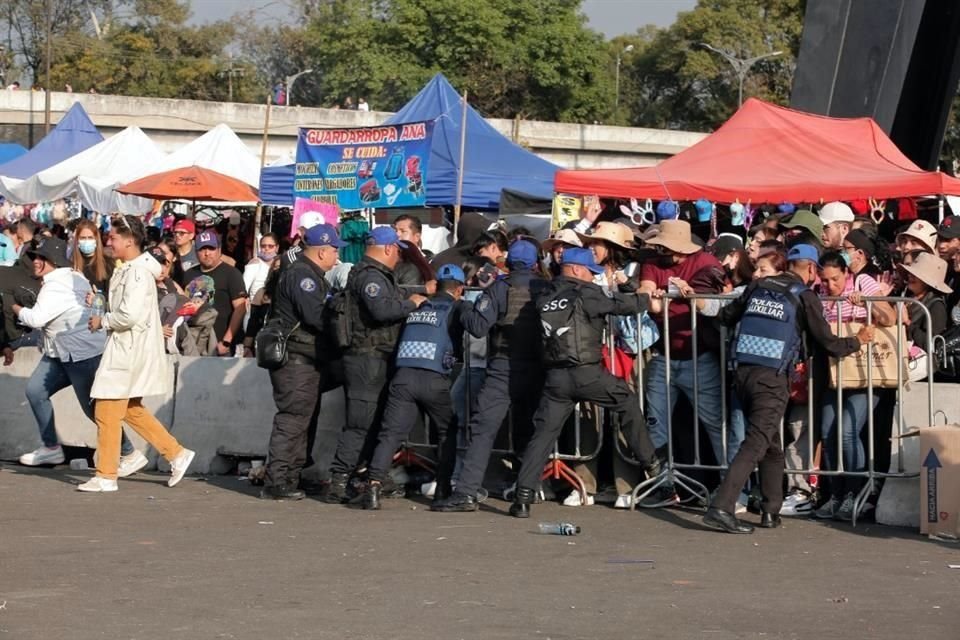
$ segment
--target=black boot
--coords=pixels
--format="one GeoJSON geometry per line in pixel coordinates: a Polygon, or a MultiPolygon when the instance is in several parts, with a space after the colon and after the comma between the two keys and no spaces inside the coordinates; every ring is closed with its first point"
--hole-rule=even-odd
{"type": "Polygon", "coordinates": [[[365,510],[379,510],[381,506],[381,498],[383,490],[383,485],[378,481],[370,481],[368,486],[363,495],[362,506],[365,510]]]}
{"type": "Polygon", "coordinates": [[[322,501],[332,504],[340,504],[345,502],[347,498],[347,492],[349,475],[342,473],[333,473],[325,495],[322,501]]]}
{"type": "Polygon", "coordinates": [[[305,493],[293,486],[289,485],[278,485],[276,486],[267,486],[262,489],[259,496],[261,499],[284,500],[300,500],[305,497],[305,493]]]}
{"type": "Polygon", "coordinates": [[[509,510],[510,515],[519,518],[528,518],[530,515],[530,506],[534,500],[534,490],[527,488],[518,488],[515,496],[514,501],[509,510]]]}
{"type": "Polygon", "coordinates": [[[458,493],[454,493],[449,498],[435,497],[430,507],[431,511],[442,512],[473,512],[478,510],[478,502],[475,496],[458,493]]]}

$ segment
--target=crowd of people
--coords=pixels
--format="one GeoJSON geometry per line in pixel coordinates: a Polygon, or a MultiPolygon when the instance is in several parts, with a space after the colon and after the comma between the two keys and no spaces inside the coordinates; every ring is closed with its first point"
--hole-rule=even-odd
{"type": "MultiPolygon", "coordinates": [[[[422,227],[418,218],[405,215],[361,235],[362,255],[344,260],[345,230],[304,215],[292,248],[271,232],[259,237],[255,256],[247,256],[240,226],[227,221],[201,229],[193,219],[177,219],[167,236],[151,238],[137,217],[115,217],[105,246],[100,229],[88,221],[42,232],[28,219],[4,228],[0,258],[43,283],[31,296],[8,273],[3,286],[5,319],[4,358],[12,361],[18,324],[39,330],[43,359],[26,390],[43,445],[20,458],[23,464],[62,463],[49,396],[70,385],[99,428],[101,455],[93,490],[115,490],[117,478],[139,471],[145,461],[118,429],[121,418],[144,435],[181,471],[187,454],[143,409],[138,399],[156,391],[142,378],[114,386],[119,349],[133,357],[124,334],[158,342],[136,350],[146,369],[165,354],[257,356],[270,371],[277,411],[270,440],[264,498],[297,499],[318,490],[326,501],[380,509],[382,498],[401,492],[388,472],[397,449],[425,413],[437,438],[439,461],[431,493],[433,511],[474,511],[485,495],[484,478],[498,434],[508,415],[515,458],[511,513],[522,518],[551,488],[540,483],[542,469],[577,406],[585,445],[615,452],[575,464],[580,482],[562,504],[632,506],[632,488],[662,471],[674,414],[693,404],[710,446],[703,454],[724,467],[705,522],[723,531],[746,532],[753,528],[737,518],[757,493],[762,527],[776,527],[782,514],[852,520],[864,479],[853,475],[821,478],[818,496],[804,472],[783,477],[785,454],[792,468],[811,469],[817,456],[806,445],[810,431],[823,450],[819,468],[865,471],[869,437],[874,437],[876,470],[887,471],[897,389],[844,389],[841,406],[829,382],[829,357],[843,358],[874,338],[874,327],[906,326],[912,379],[941,375],[926,342],[960,326],[960,216],[946,216],[938,227],[918,217],[886,240],[875,222],[838,201],[811,210],[783,204],[744,235],[727,232],[705,243],[675,213],[644,229],[612,207],[591,206],[584,216],[540,243],[526,228],[508,228],[474,212],[462,215],[454,245],[435,256],[421,250],[422,227]],[[343,387],[347,415],[326,480],[318,487],[300,477],[313,445],[323,393],[343,387]],[[897,296],[920,303],[903,307],[866,298],[897,296]],[[721,351],[727,351],[735,373],[721,376],[721,351]],[[835,335],[839,321],[856,326],[851,335],[835,335]],[[132,318],[129,300],[152,310],[132,318]],[[816,405],[808,421],[807,384],[816,405]],[[755,488],[748,477],[758,465],[761,481],[755,488]],[[782,417],[788,442],[779,442],[782,417]],[[872,411],[874,432],[864,430],[872,411]]],[[[659,508],[680,502],[677,487],[664,482],[638,505],[659,508]]],[[[860,506],[864,516],[876,499],[860,506]]]]}

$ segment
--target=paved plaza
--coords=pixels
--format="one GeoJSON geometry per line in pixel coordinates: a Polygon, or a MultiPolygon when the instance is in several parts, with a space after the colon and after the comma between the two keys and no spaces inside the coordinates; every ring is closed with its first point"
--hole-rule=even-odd
{"type": "Polygon", "coordinates": [[[476,514],[435,514],[423,499],[389,500],[380,512],[365,512],[308,500],[297,503],[260,501],[247,482],[233,477],[189,478],[172,490],[165,486],[166,475],[144,474],[121,482],[118,494],[80,494],[73,489],[89,472],[27,468],[0,464],[0,639],[287,638],[332,639],[436,639],[789,638],[912,638],[956,640],[960,627],[960,570],[947,567],[960,562],[960,545],[928,540],[906,530],[867,524],[857,526],[790,520],[783,529],[736,537],[703,529],[696,511],[619,512],[602,506],[575,509],[538,504],[530,521],[506,517],[507,504],[491,498],[476,514]],[[535,534],[538,521],[572,520],[584,530],[571,538],[535,534]]]}

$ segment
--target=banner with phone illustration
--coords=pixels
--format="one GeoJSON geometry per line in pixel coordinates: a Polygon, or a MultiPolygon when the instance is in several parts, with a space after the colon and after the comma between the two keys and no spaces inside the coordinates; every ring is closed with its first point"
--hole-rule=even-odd
{"type": "Polygon", "coordinates": [[[426,202],[426,182],[433,128],[433,121],[360,128],[331,129],[299,128],[294,180],[294,197],[334,204],[347,211],[372,207],[379,208],[424,206],[426,202]]]}

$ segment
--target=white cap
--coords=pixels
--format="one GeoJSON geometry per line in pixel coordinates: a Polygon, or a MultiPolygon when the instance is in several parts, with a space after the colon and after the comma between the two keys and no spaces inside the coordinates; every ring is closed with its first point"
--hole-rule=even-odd
{"type": "Polygon", "coordinates": [[[307,211],[299,218],[299,227],[301,227],[308,230],[317,225],[325,222],[323,217],[319,212],[311,211],[307,211]]]}
{"type": "Polygon", "coordinates": [[[837,222],[854,222],[855,216],[850,206],[842,202],[834,201],[823,205],[820,210],[819,215],[824,225],[831,224],[837,222]]]}

